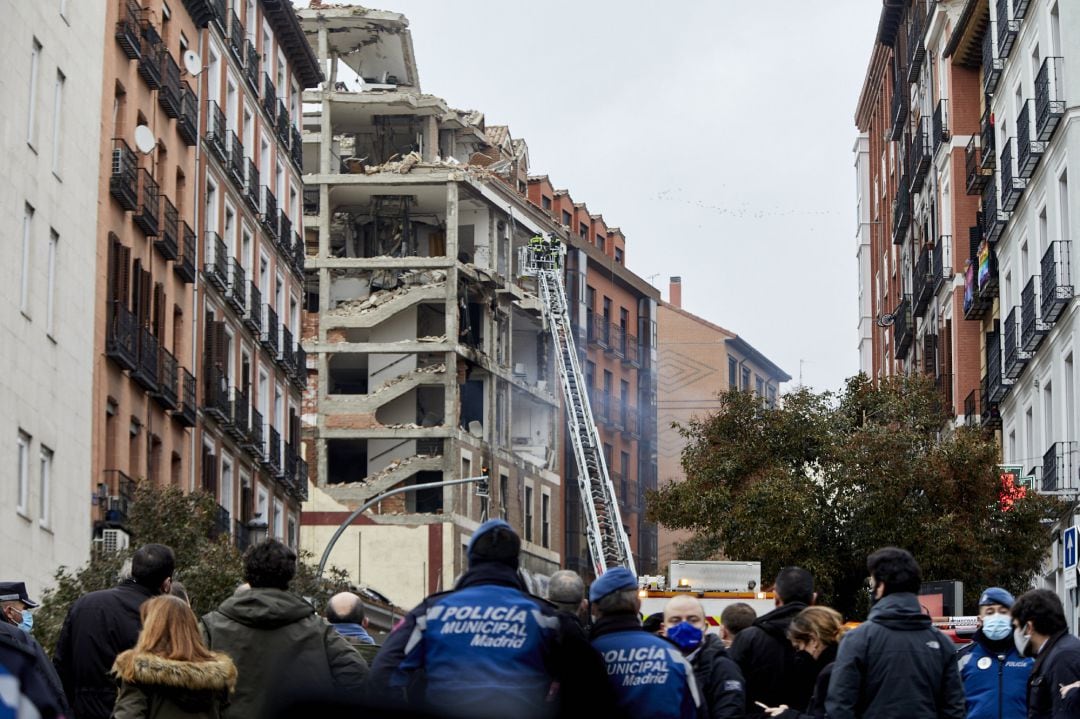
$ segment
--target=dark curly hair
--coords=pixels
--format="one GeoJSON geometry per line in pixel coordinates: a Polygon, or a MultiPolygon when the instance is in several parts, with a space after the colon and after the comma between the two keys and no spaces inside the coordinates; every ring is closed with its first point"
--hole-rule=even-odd
{"type": "Polygon", "coordinates": [[[275,539],[270,539],[251,547],[244,553],[244,578],[252,588],[273,588],[285,590],[296,573],[297,563],[297,554],[293,549],[275,539]]]}
{"type": "Polygon", "coordinates": [[[885,585],[883,596],[894,593],[918,593],[921,585],[921,569],[912,554],[906,550],[894,547],[885,547],[873,552],[867,559],[867,570],[875,580],[885,585]]]}
{"type": "Polygon", "coordinates": [[[1012,617],[1014,624],[1023,628],[1027,622],[1031,621],[1035,630],[1041,634],[1051,636],[1067,628],[1067,622],[1061,600],[1054,591],[1043,589],[1035,589],[1025,593],[1016,600],[1011,610],[1012,617]]]}

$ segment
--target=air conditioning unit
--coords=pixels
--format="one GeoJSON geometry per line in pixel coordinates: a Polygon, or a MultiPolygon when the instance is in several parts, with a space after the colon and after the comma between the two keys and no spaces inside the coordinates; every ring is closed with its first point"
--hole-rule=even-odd
{"type": "Polygon", "coordinates": [[[103,529],[102,538],[101,551],[108,553],[115,553],[128,548],[130,544],[130,536],[126,531],[119,529],[103,529]]]}

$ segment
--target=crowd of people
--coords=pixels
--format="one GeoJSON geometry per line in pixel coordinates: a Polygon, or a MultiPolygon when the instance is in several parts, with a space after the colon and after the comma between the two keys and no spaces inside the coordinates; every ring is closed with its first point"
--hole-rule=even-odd
{"type": "Polygon", "coordinates": [[[1080,640],[1069,633],[1060,598],[1049,590],[1031,590],[1017,598],[998,586],[985,589],[979,599],[979,626],[971,642],[960,648],[933,624],[917,599],[922,577],[914,556],[891,546],[872,553],[866,562],[873,604],[867,620],[848,631],[839,612],[818,604],[813,576],[803,568],[785,567],[774,582],[775,609],[759,617],[748,604],[731,604],[720,617],[720,633],[711,633],[702,603],[692,594],[675,594],[660,614],[642,619],[637,577],[624,568],[612,568],[587,586],[575,572],[559,571],[550,578],[547,600],[529,594],[519,575],[521,540],[507,522],[493,519],[476,529],[466,549],[469,567],[451,590],[429,596],[394,627],[380,647],[371,635],[360,597],[348,592],[332,597],[321,616],[306,599],[288,590],[298,562],[294,550],[273,539],[254,545],[244,554],[244,584],[214,610],[198,618],[174,575],[175,557],[168,547],[149,543],[133,553],[130,576],[113,588],[86,594],[71,604],[51,661],[32,636],[34,602],[21,581],[0,582],[0,717],[73,717],[77,719],[206,719],[339,715],[411,717],[617,717],[839,719],[1052,719],[1080,716],[1080,640]]]}

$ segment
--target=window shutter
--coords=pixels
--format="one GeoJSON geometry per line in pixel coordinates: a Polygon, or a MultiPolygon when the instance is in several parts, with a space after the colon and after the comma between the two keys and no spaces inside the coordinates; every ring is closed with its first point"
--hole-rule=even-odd
{"type": "Polygon", "coordinates": [[[164,287],[163,283],[154,283],[153,292],[153,320],[152,331],[155,336],[161,340],[165,340],[165,313],[166,301],[164,287]]]}
{"type": "Polygon", "coordinates": [[[225,353],[226,349],[226,340],[225,325],[224,321],[214,322],[215,344],[215,352],[214,363],[215,367],[221,369],[226,376],[230,374],[227,366],[225,353]]]}
{"type": "Polygon", "coordinates": [[[118,242],[117,247],[117,299],[124,304],[124,306],[130,308],[131,265],[130,248],[123,245],[118,242]]]}
{"type": "Polygon", "coordinates": [[[119,299],[118,276],[118,253],[119,239],[111,232],[109,236],[108,261],[107,294],[110,303],[119,299]]]}
{"type": "Polygon", "coordinates": [[[300,432],[300,427],[299,418],[295,409],[289,409],[289,442],[297,452],[299,452],[300,432]]]}
{"type": "Polygon", "coordinates": [[[216,324],[211,313],[207,313],[207,318],[205,326],[205,335],[204,339],[205,343],[204,374],[208,376],[211,370],[214,366],[219,353],[216,344],[218,335],[215,331],[216,324]]]}

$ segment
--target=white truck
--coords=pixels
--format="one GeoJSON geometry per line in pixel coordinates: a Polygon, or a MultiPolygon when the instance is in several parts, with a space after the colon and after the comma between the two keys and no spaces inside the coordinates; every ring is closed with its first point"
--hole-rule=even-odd
{"type": "Polygon", "coordinates": [[[761,591],[760,562],[730,561],[695,561],[673,560],[669,566],[669,576],[639,576],[639,592],[642,603],[641,613],[646,616],[662,611],[665,604],[673,597],[683,595],[695,596],[703,605],[710,632],[719,633],[721,613],[730,604],[741,602],[751,605],[759,617],[775,608],[774,593],[761,591]]]}

